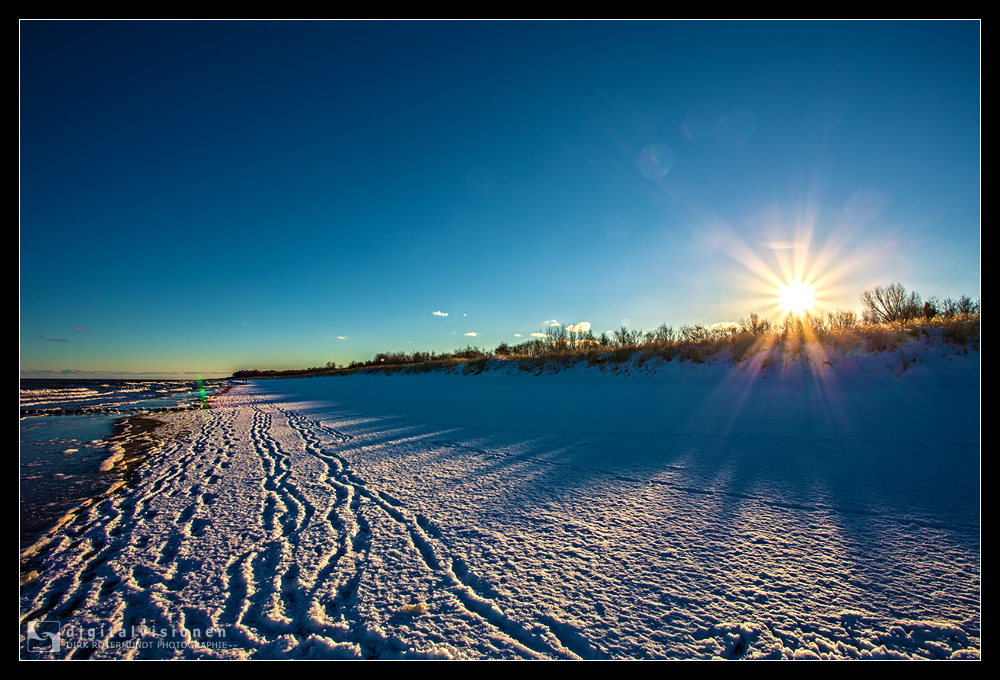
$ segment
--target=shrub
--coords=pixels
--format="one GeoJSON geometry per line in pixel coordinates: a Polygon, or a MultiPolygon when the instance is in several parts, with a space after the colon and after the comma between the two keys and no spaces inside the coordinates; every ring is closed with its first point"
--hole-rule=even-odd
{"type": "Polygon", "coordinates": [[[741,317],[740,324],[744,331],[755,337],[770,332],[772,326],[771,322],[766,319],[762,319],[757,313],[751,313],[748,319],[744,320],[741,317]]]}
{"type": "Polygon", "coordinates": [[[693,344],[684,346],[679,356],[682,360],[687,360],[693,363],[705,363],[706,359],[706,353],[703,347],[695,344],[693,344]]]}
{"type": "Polygon", "coordinates": [[[453,357],[463,359],[478,359],[487,356],[484,352],[477,347],[468,346],[463,350],[458,350],[452,354],[453,357]]]}
{"type": "Polygon", "coordinates": [[[933,297],[925,301],[923,308],[923,318],[929,321],[934,318],[938,313],[938,307],[939,303],[936,298],[933,297]]]}
{"type": "Polygon", "coordinates": [[[831,330],[844,331],[854,329],[858,324],[857,314],[852,310],[838,310],[835,312],[829,312],[827,316],[827,325],[831,330]]]}
{"type": "Polygon", "coordinates": [[[465,375],[472,373],[477,374],[481,373],[486,367],[489,360],[487,357],[482,357],[466,362],[461,372],[465,375]]]}
{"type": "Polygon", "coordinates": [[[895,331],[891,329],[881,328],[875,328],[870,333],[865,344],[866,351],[876,353],[893,350],[897,348],[899,343],[897,335],[895,331]]]}
{"type": "Polygon", "coordinates": [[[730,344],[730,352],[732,360],[736,363],[740,363],[751,355],[758,341],[756,336],[748,332],[737,335],[730,344]]]}
{"type": "Polygon", "coordinates": [[[957,321],[945,326],[942,333],[942,337],[947,341],[959,346],[965,346],[969,344],[970,339],[974,339],[978,332],[977,324],[971,322],[957,321]]]}

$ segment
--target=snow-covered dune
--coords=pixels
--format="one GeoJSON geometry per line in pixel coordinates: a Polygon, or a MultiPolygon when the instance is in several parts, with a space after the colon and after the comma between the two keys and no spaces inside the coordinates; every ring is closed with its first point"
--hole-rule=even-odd
{"type": "Polygon", "coordinates": [[[544,376],[499,372],[274,380],[237,386],[207,410],[165,415],[173,435],[131,488],[88,511],[42,549],[40,576],[22,589],[21,610],[25,657],[382,658],[977,658],[980,632],[979,352],[963,355],[924,356],[901,372],[867,359],[768,372],[674,362],[625,377],[582,368],[544,376]]]}

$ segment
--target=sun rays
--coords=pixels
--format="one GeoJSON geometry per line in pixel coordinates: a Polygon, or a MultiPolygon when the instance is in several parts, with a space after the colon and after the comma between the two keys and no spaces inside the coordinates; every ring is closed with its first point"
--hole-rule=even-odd
{"type": "Polygon", "coordinates": [[[860,233],[859,225],[833,211],[828,211],[829,224],[821,225],[820,210],[814,206],[797,212],[802,213],[792,220],[783,217],[775,207],[745,219],[745,229],[738,230],[725,221],[714,216],[709,209],[688,206],[697,223],[692,238],[693,247],[702,252],[718,251],[727,255],[736,266],[725,272],[733,293],[726,298],[727,309],[719,312],[724,315],[756,313],[773,322],[782,323],[788,316],[800,319],[822,317],[856,300],[857,272],[886,248],[860,233]]]}

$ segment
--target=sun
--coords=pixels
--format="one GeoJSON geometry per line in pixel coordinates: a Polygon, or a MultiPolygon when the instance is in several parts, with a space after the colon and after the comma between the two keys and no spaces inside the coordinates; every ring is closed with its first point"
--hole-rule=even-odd
{"type": "Polygon", "coordinates": [[[811,311],[815,303],[815,295],[811,286],[807,284],[799,282],[785,284],[778,289],[778,302],[786,312],[795,315],[802,315],[811,311]]]}

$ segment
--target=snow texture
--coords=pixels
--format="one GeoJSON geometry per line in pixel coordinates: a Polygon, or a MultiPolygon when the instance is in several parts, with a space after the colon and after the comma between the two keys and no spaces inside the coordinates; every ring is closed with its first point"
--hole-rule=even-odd
{"type": "Polygon", "coordinates": [[[638,368],[625,376],[583,367],[539,376],[507,371],[277,380],[240,385],[216,400],[212,410],[163,415],[170,436],[131,487],[87,510],[37,548],[38,570],[21,594],[22,658],[221,658],[724,659],[978,658],[980,646],[980,359],[976,353],[913,356],[900,371],[898,357],[861,355],[817,366],[806,361],[771,371],[675,362],[638,368]],[[47,651],[48,638],[26,630],[61,625],[60,651],[47,651]]]}

